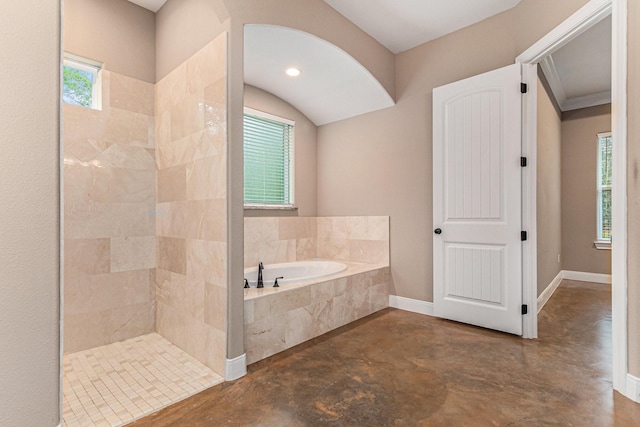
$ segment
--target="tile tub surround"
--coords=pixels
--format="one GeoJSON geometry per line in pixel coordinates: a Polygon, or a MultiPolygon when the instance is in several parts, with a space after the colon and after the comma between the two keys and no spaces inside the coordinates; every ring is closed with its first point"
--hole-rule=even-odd
{"type": "Polygon", "coordinates": [[[389,216],[350,216],[348,217],[261,217],[245,218],[244,257],[244,268],[255,267],[261,261],[265,264],[306,260],[318,257],[331,260],[389,265],[389,216]]]}
{"type": "Polygon", "coordinates": [[[317,217],[317,256],[325,259],[349,261],[353,262],[389,265],[389,216],[350,216],[346,217],[317,217]]]}
{"type": "Polygon", "coordinates": [[[244,219],[244,264],[245,268],[257,266],[260,261],[266,264],[312,259],[317,257],[317,244],[316,217],[251,217],[244,219]]]}
{"type": "Polygon", "coordinates": [[[226,35],[223,34],[208,44],[156,84],[157,201],[156,212],[157,262],[156,287],[157,296],[156,329],[160,334],[219,374],[223,374],[226,355],[226,247],[227,216],[226,211],[227,134],[226,129],[226,35]]]}
{"type": "Polygon", "coordinates": [[[153,332],[155,320],[155,281],[156,251],[154,208],[156,203],[155,188],[156,175],[155,150],[154,85],[104,69],[102,73],[102,110],[97,110],[64,104],[63,111],[64,201],[64,349],[67,354],[153,332]]]}
{"type": "Polygon", "coordinates": [[[345,262],[348,267],[345,271],[332,276],[279,288],[245,289],[245,336],[244,340],[248,363],[253,363],[292,347],[380,310],[388,307],[390,283],[389,267],[372,264],[345,262]]]}

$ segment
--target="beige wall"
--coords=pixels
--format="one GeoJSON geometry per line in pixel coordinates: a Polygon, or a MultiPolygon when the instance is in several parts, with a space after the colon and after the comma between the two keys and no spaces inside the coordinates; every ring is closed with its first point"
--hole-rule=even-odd
{"type": "Polygon", "coordinates": [[[516,30],[515,36],[517,53],[520,53],[524,51],[584,5],[591,0],[522,0],[517,7],[513,9],[514,17],[514,22],[516,30]]]}
{"type": "MultiPolygon", "coordinates": [[[[298,208],[298,211],[283,211],[289,215],[297,215],[303,217],[309,217],[316,216],[316,202],[317,198],[316,189],[316,149],[317,127],[303,114],[288,103],[270,93],[249,85],[245,85],[244,96],[244,102],[245,106],[295,121],[295,175],[295,203],[298,208]]],[[[245,210],[245,216],[273,216],[275,212],[271,210],[245,210]]]]}
{"type": "Polygon", "coordinates": [[[0,85],[0,93],[6,101],[0,104],[0,138],[2,142],[2,168],[0,172],[0,233],[2,244],[0,252],[0,404],[0,426],[56,426],[60,421],[59,406],[59,365],[60,243],[59,189],[60,185],[59,106],[60,88],[60,1],[4,0],[0,4],[0,60],[4,65],[0,85]]]}
{"type": "Polygon", "coordinates": [[[630,373],[640,378],[640,262],[637,262],[640,258],[640,123],[637,119],[640,115],[640,28],[637,24],[640,20],[640,1],[628,0],[628,79],[627,83],[628,109],[627,115],[628,119],[627,161],[628,183],[627,198],[628,230],[627,234],[628,244],[628,315],[629,321],[628,334],[629,356],[628,364],[630,373]]]}
{"type": "Polygon", "coordinates": [[[607,274],[611,274],[611,250],[597,250],[594,245],[597,223],[596,187],[597,177],[597,133],[611,131],[611,104],[566,112],[562,116],[562,266],[564,270],[607,274]]]}
{"type": "Polygon", "coordinates": [[[431,227],[432,220],[431,189],[432,166],[430,141],[431,129],[431,94],[401,100],[395,107],[323,126],[318,129],[318,216],[364,215],[379,215],[390,216],[390,250],[392,281],[391,293],[431,302],[432,289],[431,282],[432,260],[431,227]]]}
{"type": "Polygon", "coordinates": [[[157,30],[155,37],[156,59],[155,69],[157,80],[159,81],[221,33],[226,28],[221,24],[229,17],[221,0],[168,0],[165,4],[155,15],[155,23],[157,30]]]}
{"type": "Polygon", "coordinates": [[[64,0],[64,47],[65,51],[104,63],[105,67],[111,71],[155,84],[155,14],[126,0],[64,0]]]}
{"type": "Polygon", "coordinates": [[[397,106],[321,127],[318,131],[318,215],[389,215],[391,219],[391,268],[393,281],[392,294],[432,302],[432,122],[432,88],[513,63],[516,56],[565,19],[587,1],[583,0],[556,2],[549,0],[524,0],[514,9],[400,54],[396,58],[396,84],[397,106]]]}
{"type": "Polygon", "coordinates": [[[537,290],[538,296],[547,288],[562,268],[560,256],[562,249],[561,178],[561,120],[551,98],[539,78],[538,80],[537,131],[537,277],[537,290]]]}

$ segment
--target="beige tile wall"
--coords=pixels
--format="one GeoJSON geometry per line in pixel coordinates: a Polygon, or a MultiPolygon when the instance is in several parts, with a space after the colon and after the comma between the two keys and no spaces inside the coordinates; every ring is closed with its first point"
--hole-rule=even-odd
{"type": "Polygon", "coordinates": [[[317,239],[316,217],[256,217],[244,219],[244,260],[245,268],[257,266],[260,261],[266,264],[285,262],[308,259],[312,259],[317,257],[316,245],[317,239]]]}
{"type": "Polygon", "coordinates": [[[156,171],[155,162],[154,89],[152,84],[103,69],[103,100],[102,111],[68,105],[63,106],[64,185],[64,352],[70,353],[153,332],[155,320],[155,279],[156,253],[155,228],[155,189],[156,171]]]}
{"type": "Polygon", "coordinates": [[[157,294],[157,332],[218,373],[223,375],[226,352],[226,230],[227,226],[226,205],[226,36],[222,34],[156,84],[157,198],[157,270],[156,274],[157,294]]]}
{"type": "Polygon", "coordinates": [[[389,299],[390,275],[388,266],[357,274],[290,290],[285,290],[245,301],[245,335],[244,342],[248,363],[253,363],[373,313],[387,307],[389,299]]]}
{"type": "Polygon", "coordinates": [[[318,258],[389,265],[389,217],[379,216],[353,216],[349,217],[287,217],[245,218],[244,257],[245,268],[255,266],[261,261],[266,264],[318,258]]]}
{"type": "Polygon", "coordinates": [[[362,216],[358,217],[319,217],[317,221],[318,239],[317,251],[318,257],[328,259],[389,265],[389,217],[383,216],[362,216]]]}

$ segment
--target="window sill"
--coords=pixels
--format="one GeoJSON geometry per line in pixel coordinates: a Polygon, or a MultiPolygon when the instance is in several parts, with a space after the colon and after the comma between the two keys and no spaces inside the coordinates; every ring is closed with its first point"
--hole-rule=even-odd
{"type": "Polygon", "coordinates": [[[244,204],[244,210],[267,210],[290,211],[297,211],[298,207],[294,205],[276,205],[256,204],[244,204]]]}
{"type": "Polygon", "coordinates": [[[594,244],[597,250],[611,250],[611,241],[605,240],[596,240],[595,242],[594,240],[594,244]]]}

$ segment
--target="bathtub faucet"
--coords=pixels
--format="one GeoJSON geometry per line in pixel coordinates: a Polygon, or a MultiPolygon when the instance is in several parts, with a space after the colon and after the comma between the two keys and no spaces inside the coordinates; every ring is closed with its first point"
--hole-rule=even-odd
{"type": "Polygon", "coordinates": [[[264,270],[263,263],[261,262],[259,262],[258,269],[257,288],[264,288],[263,277],[263,268],[264,270]]]}

